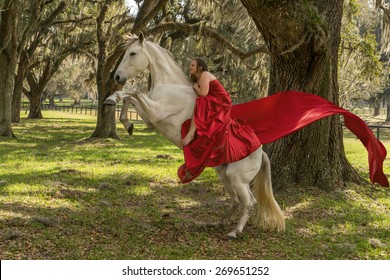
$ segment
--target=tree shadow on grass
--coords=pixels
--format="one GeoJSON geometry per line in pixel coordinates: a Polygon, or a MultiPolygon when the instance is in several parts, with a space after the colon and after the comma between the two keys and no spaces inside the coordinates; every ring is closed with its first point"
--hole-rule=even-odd
{"type": "MultiPolygon", "coordinates": [[[[1,149],[13,157],[22,157],[34,154],[34,163],[38,166],[50,161],[59,163],[63,160],[70,161],[65,165],[59,164],[45,168],[20,172],[16,169],[3,173],[0,189],[1,226],[0,255],[1,259],[332,259],[389,258],[389,253],[380,248],[373,248],[366,242],[370,238],[377,238],[390,245],[386,224],[380,225],[381,218],[386,222],[387,207],[379,202],[383,210],[373,209],[363,203],[356,203],[356,197],[346,192],[326,193],[316,189],[292,188],[278,192],[275,197],[287,215],[287,229],[285,233],[267,232],[255,226],[254,214],[240,237],[234,241],[227,239],[225,235],[235,226],[241,213],[241,208],[225,228],[208,227],[203,224],[217,221],[228,207],[229,201],[216,177],[207,170],[195,182],[185,185],[179,185],[174,173],[160,178],[151,174],[146,175],[138,171],[130,173],[118,168],[136,161],[141,169],[163,168],[169,160],[156,158],[156,154],[162,151],[181,158],[181,152],[156,133],[140,129],[137,135],[119,140],[100,140],[90,143],[76,143],[86,135],[79,132],[69,137],[58,134],[60,127],[49,126],[44,128],[48,141],[37,142],[35,135],[11,142],[11,146],[1,149]],[[80,163],[86,165],[100,160],[104,168],[111,170],[98,176],[78,167],[80,163]],[[19,151],[18,144],[38,143],[30,150],[19,151]],[[18,189],[16,185],[26,185],[18,189]]],[[[80,125],[67,126],[65,134],[80,130],[80,125]]]]}
{"type": "MultiPolygon", "coordinates": [[[[307,189],[297,186],[297,193],[303,193],[298,195],[293,195],[294,190],[290,190],[289,193],[282,193],[280,198],[285,204],[285,212],[288,217],[289,225],[287,233],[290,238],[295,241],[301,250],[297,251],[290,247],[285,247],[291,257],[301,259],[305,255],[315,259],[388,259],[390,255],[386,247],[375,247],[370,243],[372,239],[378,239],[385,244],[390,242],[386,227],[390,220],[388,213],[383,209],[384,205],[369,195],[370,190],[357,186],[342,190],[338,189],[331,192],[325,192],[318,189],[307,189]],[[304,244],[310,244],[305,248],[304,244]]],[[[378,189],[378,197],[386,197],[387,190],[378,189]]]]}
{"type": "Polygon", "coordinates": [[[27,200],[22,199],[17,202],[3,202],[1,206],[3,213],[1,246],[3,250],[0,254],[4,259],[20,258],[25,259],[246,259],[357,259],[366,257],[381,258],[381,248],[375,249],[379,252],[377,257],[371,256],[373,250],[368,243],[368,239],[377,238],[388,243],[387,228],[378,226],[378,221],[383,215],[356,203],[347,192],[340,192],[334,195],[315,190],[296,189],[298,195],[280,193],[276,200],[282,201],[288,218],[286,233],[267,232],[255,226],[253,217],[237,241],[228,240],[225,235],[238,220],[236,215],[230,224],[223,228],[206,227],[201,222],[214,222],[223,214],[229,204],[219,185],[213,180],[196,182],[186,185],[180,185],[172,178],[157,180],[152,177],[133,174],[119,180],[115,174],[101,178],[100,182],[113,182],[108,185],[103,186],[78,174],[73,181],[76,186],[78,177],[87,187],[83,190],[70,184],[54,185],[44,191],[38,190],[18,193],[20,197],[40,197],[39,201],[29,205],[27,200]],[[62,196],[57,193],[68,189],[62,196]]]}

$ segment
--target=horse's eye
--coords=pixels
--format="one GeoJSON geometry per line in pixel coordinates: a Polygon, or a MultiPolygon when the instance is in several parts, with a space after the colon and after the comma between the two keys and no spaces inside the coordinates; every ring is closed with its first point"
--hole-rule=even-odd
{"type": "Polygon", "coordinates": [[[131,52],[130,55],[131,56],[137,55],[136,54],[135,52],[131,52]]]}

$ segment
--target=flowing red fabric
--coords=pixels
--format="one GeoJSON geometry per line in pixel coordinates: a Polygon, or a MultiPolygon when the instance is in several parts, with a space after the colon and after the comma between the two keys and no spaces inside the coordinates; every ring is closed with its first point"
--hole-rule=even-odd
{"type": "MultiPolygon", "coordinates": [[[[376,138],[370,129],[362,119],[347,110],[343,109],[323,98],[312,94],[294,91],[286,91],[277,93],[268,97],[241,104],[233,105],[230,110],[225,109],[223,115],[227,125],[214,126],[213,122],[218,119],[219,113],[211,109],[207,100],[209,95],[213,96],[214,88],[219,87],[223,88],[218,81],[217,86],[210,87],[209,94],[204,98],[198,98],[196,103],[195,118],[197,126],[197,138],[184,148],[185,164],[178,169],[178,176],[183,184],[196,178],[207,167],[213,167],[221,164],[228,163],[242,159],[258,148],[262,144],[266,144],[272,142],[298,130],[322,118],[335,114],[342,114],[346,127],[358,137],[367,150],[371,183],[377,183],[384,187],[389,187],[389,182],[383,171],[383,162],[386,157],[386,150],[382,143],[376,138]],[[226,156],[221,150],[213,151],[219,147],[217,143],[223,143],[223,149],[235,154],[226,156]],[[240,139],[241,128],[244,132],[244,141],[229,141],[232,133],[234,139],[240,139]],[[198,123],[207,123],[206,132],[203,131],[204,125],[198,127],[198,123]],[[241,147],[252,140],[256,145],[241,147]],[[208,111],[215,112],[209,116],[208,111]],[[234,129],[229,128],[233,122],[234,129]],[[197,106],[202,102],[204,106],[197,106]],[[256,137],[251,138],[255,133],[256,137]],[[221,134],[221,126],[223,131],[221,134]]],[[[182,134],[184,138],[189,127],[189,120],[182,125],[182,134]]]]}

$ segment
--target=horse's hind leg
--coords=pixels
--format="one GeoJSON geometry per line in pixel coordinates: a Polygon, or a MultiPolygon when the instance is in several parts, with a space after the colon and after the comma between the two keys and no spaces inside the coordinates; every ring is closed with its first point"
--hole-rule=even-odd
{"type": "Polygon", "coordinates": [[[229,180],[226,176],[226,173],[227,165],[220,165],[222,166],[217,166],[215,169],[218,175],[226,190],[230,196],[231,200],[231,203],[229,208],[225,215],[221,218],[219,222],[215,223],[215,225],[219,225],[226,224],[230,219],[239,206],[240,204],[240,200],[237,194],[232,187],[229,180]]]}
{"type": "Polygon", "coordinates": [[[228,179],[232,188],[238,197],[240,201],[243,206],[243,213],[235,229],[228,233],[228,237],[232,238],[236,238],[237,234],[241,233],[247,222],[251,214],[253,208],[256,204],[256,200],[252,193],[250,189],[249,182],[253,179],[260,169],[261,163],[261,150],[258,150],[246,158],[240,161],[229,164],[226,171],[226,176],[228,179]]]}
{"type": "Polygon", "coordinates": [[[241,233],[247,222],[252,212],[253,208],[256,204],[256,201],[251,192],[249,186],[249,184],[234,184],[235,187],[241,202],[243,206],[243,213],[235,229],[228,233],[228,237],[232,238],[236,238],[237,234],[241,233]]]}

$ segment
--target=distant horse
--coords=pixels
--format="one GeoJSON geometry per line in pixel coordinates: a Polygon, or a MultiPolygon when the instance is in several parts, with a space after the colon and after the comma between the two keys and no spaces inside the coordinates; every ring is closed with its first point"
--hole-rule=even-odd
{"type": "MultiPolygon", "coordinates": [[[[171,142],[180,147],[181,139],[181,124],[191,117],[194,110],[196,95],[190,83],[181,69],[172,58],[169,52],[155,43],[147,41],[142,33],[138,37],[133,35],[129,37],[125,54],[114,76],[116,82],[124,84],[128,78],[134,77],[141,72],[147,69],[150,71],[152,84],[148,94],[140,94],[133,90],[123,91],[117,91],[106,99],[104,103],[110,105],[114,105],[124,98],[135,106],[136,111],[147,124],[152,125],[171,142]]],[[[253,207],[257,204],[257,214],[260,225],[265,229],[281,231],[285,230],[285,217],[274,197],[272,188],[270,162],[268,157],[261,147],[245,158],[239,161],[221,165],[214,168],[232,200],[228,211],[215,225],[224,224],[229,220],[241,203],[243,207],[243,213],[236,227],[228,233],[228,237],[235,238],[241,233],[249,218],[253,207]],[[251,193],[250,183],[253,179],[255,196],[251,193]]]]}

